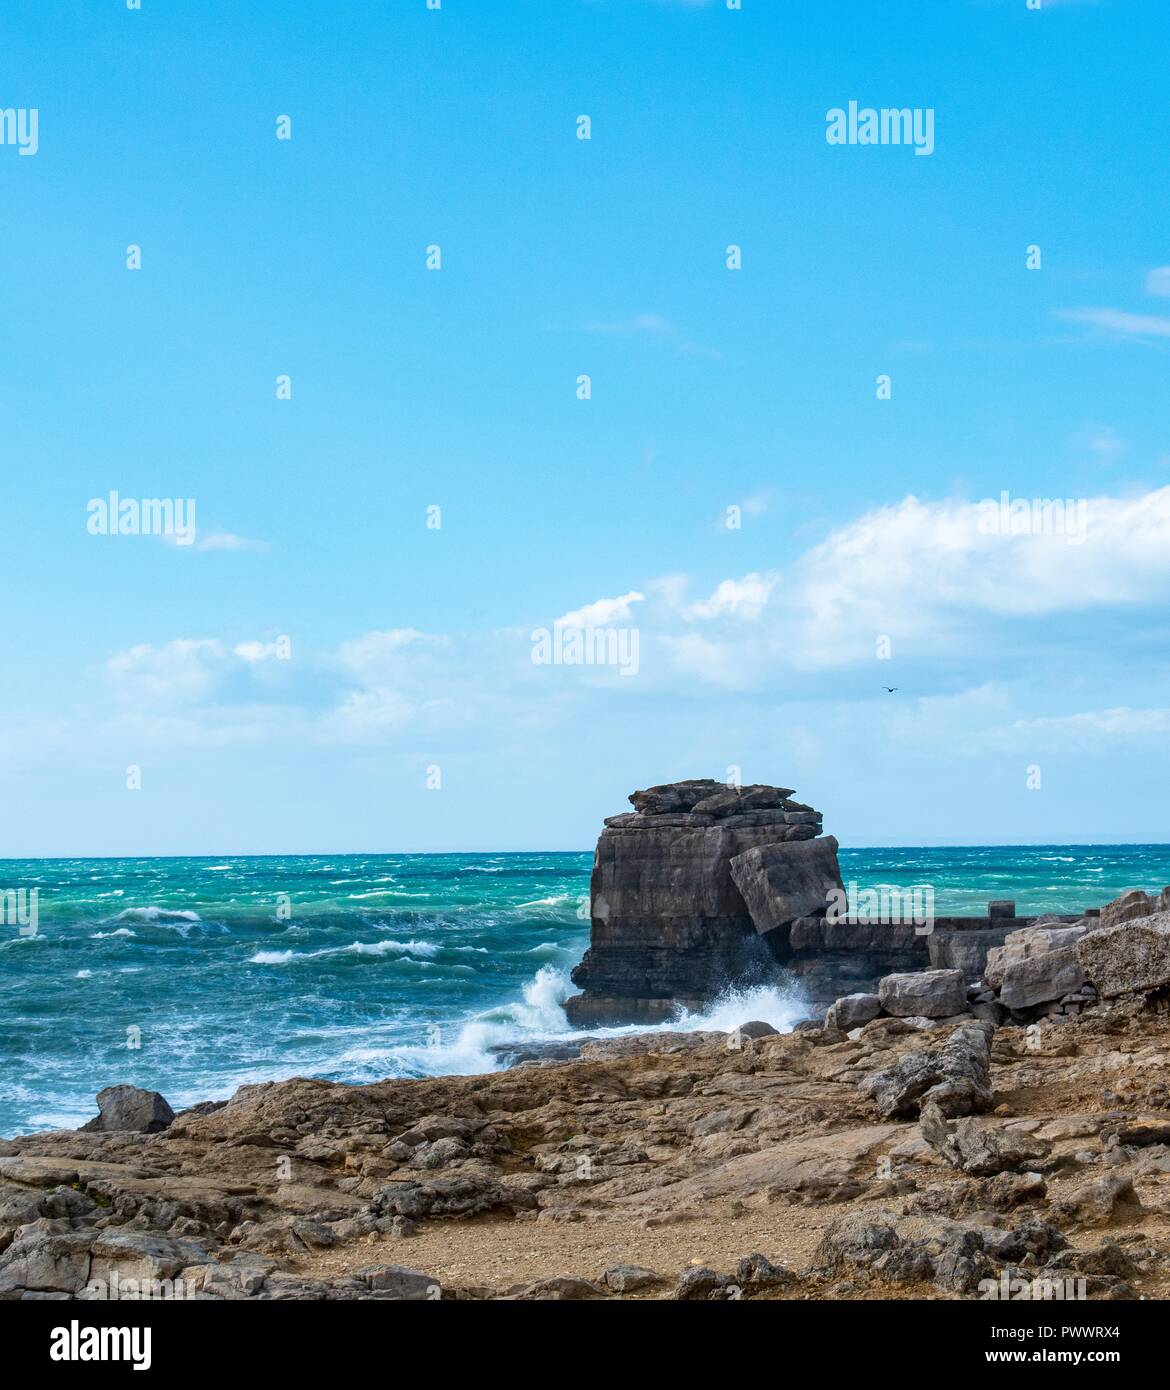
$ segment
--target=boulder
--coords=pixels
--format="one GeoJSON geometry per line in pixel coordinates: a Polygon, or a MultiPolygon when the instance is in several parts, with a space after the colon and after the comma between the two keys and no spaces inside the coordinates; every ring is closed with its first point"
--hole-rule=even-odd
{"type": "Polygon", "coordinates": [[[1007,968],[1052,951],[1062,950],[1072,946],[1092,929],[1092,924],[1087,918],[1075,924],[1048,926],[1034,924],[1011,932],[1006,935],[1002,946],[992,948],[988,951],[983,979],[994,989],[1001,989],[1007,968]]]}
{"type": "Polygon", "coordinates": [[[837,1028],[844,1032],[860,1027],[877,1018],[883,1010],[877,994],[855,993],[838,998],[827,1012],[825,1018],[825,1028],[837,1028]]]}
{"type": "Polygon", "coordinates": [[[1085,976],[1103,997],[1110,998],[1133,992],[1151,990],[1170,983],[1170,911],[1165,911],[1088,933],[1077,942],[1076,951],[1085,976]]]}
{"type": "Polygon", "coordinates": [[[834,837],[827,836],[796,843],[768,844],[750,849],[730,860],[731,878],[742,896],[756,931],[762,934],[787,926],[797,918],[824,913],[833,903],[832,893],[843,891],[837,856],[838,843],[834,837]]]}
{"type": "Polygon", "coordinates": [[[1142,1218],[1143,1209],[1129,1173],[1119,1170],[1113,1170],[1090,1182],[1052,1206],[1064,1218],[1083,1226],[1098,1226],[1132,1221],[1142,1218]]]}
{"type": "Polygon", "coordinates": [[[966,989],[963,973],[959,970],[929,970],[918,972],[888,975],[879,982],[878,994],[882,1007],[886,1012],[898,1017],[921,1016],[931,1018],[943,1018],[962,1013],[966,1007],[966,989]]]}
{"type": "Polygon", "coordinates": [[[612,1291],[620,1294],[633,1292],[666,1282],[663,1276],[647,1268],[629,1264],[617,1264],[606,1268],[599,1281],[612,1291]]]}
{"type": "Polygon", "coordinates": [[[791,1271],[782,1266],[776,1266],[763,1255],[756,1252],[743,1258],[738,1262],[735,1273],[735,1283],[742,1287],[758,1288],[787,1286],[796,1282],[795,1277],[791,1271]]]}
{"type": "Polygon", "coordinates": [[[999,1003],[1007,1009],[1023,1009],[1041,1003],[1061,1000],[1066,995],[1078,990],[1085,982],[1085,975],[1074,945],[1070,944],[1056,949],[1048,949],[1038,954],[1008,963],[1003,972],[999,1003]]]}
{"type": "Polygon", "coordinates": [[[732,1036],[741,1040],[757,1040],[764,1037],[778,1035],[780,1031],[772,1025],[763,1020],[752,1020],[737,1026],[733,1031],[732,1036]]]}
{"type": "Polygon", "coordinates": [[[948,1165],[973,1176],[992,1176],[1005,1172],[1017,1172],[1051,1153],[1051,1145],[1022,1131],[985,1125],[970,1117],[950,1123],[936,1104],[930,1101],[923,1105],[920,1129],[923,1137],[948,1165]]]}
{"type": "Polygon", "coordinates": [[[81,1131],[130,1131],[140,1133],[156,1133],[167,1129],[175,1118],[172,1108],[159,1092],[140,1089],[131,1085],[116,1085],[105,1088],[96,1095],[100,1114],[80,1127],[81,1131]]]}
{"type": "Polygon", "coordinates": [[[924,1103],[933,1102],[943,1116],[963,1116],[990,1109],[993,1103],[989,1083],[991,1026],[981,1022],[973,1022],[956,1028],[940,1047],[918,1049],[907,1053],[891,1066],[865,1076],[859,1083],[859,1089],[874,1100],[884,1119],[915,1116],[924,1103]]]}

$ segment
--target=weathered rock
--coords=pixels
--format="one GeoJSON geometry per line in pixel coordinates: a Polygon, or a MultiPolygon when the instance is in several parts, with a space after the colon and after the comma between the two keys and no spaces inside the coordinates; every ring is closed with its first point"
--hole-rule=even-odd
{"type": "Polygon", "coordinates": [[[1100,1226],[1115,1223],[1123,1223],[1139,1219],[1143,1213],[1142,1205],[1133,1185],[1132,1176],[1123,1170],[1111,1170],[1054,1204],[1053,1209],[1065,1218],[1083,1226],[1100,1226]]]}
{"type": "Polygon", "coordinates": [[[865,1076],[858,1087],[873,1099],[884,1119],[914,1116],[925,1102],[934,1102],[944,1117],[964,1116],[990,1109],[993,1102],[989,1085],[991,1028],[984,1022],[974,1022],[957,1027],[941,1046],[921,1048],[907,1053],[891,1066],[865,1076]]]}
{"type": "Polygon", "coordinates": [[[1085,976],[1104,998],[1114,998],[1127,993],[1151,990],[1170,983],[1170,911],[1164,911],[1088,933],[1077,942],[1076,950],[1085,976]]]}
{"type": "MultiPolygon", "coordinates": [[[[760,935],[731,873],[731,862],[754,848],[773,845],[800,854],[803,842],[814,843],[820,820],[809,808],[787,801],[787,789],[756,786],[734,789],[708,779],[656,787],[632,794],[635,814],[609,820],[598,841],[591,880],[591,944],[571,977],[584,992],[565,1001],[565,1011],[575,1028],[617,1023],[657,1023],[669,1020],[680,1007],[700,1008],[728,986],[779,981],[787,947],[780,932],[773,943],[760,935]],[[708,802],[711,813],[694,809],[708,802]]],[[[812,851],[812,858],[824,857],[824,848],[812,851]]]]}
{"type": "Polygon", "coordinates": [[[775,1265],[760,1253],[756,1252],[745,1257],[738,1262],[733,1281],[741,1287],[752,1288],[770,1288],[787,1286],[796,1282],[795,1274],[783,1267],[775,1265]]]}
{"type": "Polygon", "coordinates": [[[879,997],[875,994],[856,993],[838,998],[826,1013],[825,1024],[826,1028],[837,1028],[844,1032],[863,1026],[880,1015],[882,1007],[879,997]]]}
{"type": "Polygon", "coordinates": [[[671,1296],[672,1299],[685,1301],[706,1300],[724,1296],[732,1281],[726,1276],[706,1267],[697,1267],[684,1270],[671,1296]]]}
{"type": "Polygon", "coordinates": [[[962,1013],[966,1007],[966,991],[963,973],[958,970],[927,970],[915,973],[888,975],[879,982],[878,995],[882,1006],[887,1013],[900,1017],[919,1016],[931,1018],[943,1018],[962,1013]]]}
{"type": "Polygon", "coordinates": [[[1075,945],[1066,946],[1048,950],[1007,964],[1003,970],[999,1002],[1003,1007],[1014,1010],[1024,1009],[1037,1004],[1060,1000],[1067,994],[1079,990],[1086,980],[1075,945]]]}
{"type": "Polygon", "coordinates": [[[529,1192],[485,1178],[457,1177],[423,1182],[396,1182],[380,1188],[372,1198],[371,1209],[376,1216],[403,1216],[413,1219],[436,1216],[466,1216],[501,1208],[516,1210],[533,1209],[537,1201],[529,1192]]]}
{"type": "Polygon", "coordinates": [[[96,1095],[100,1114],[80,1127],[84,1131],[131,1131],[141,1133],[155,1133],[166,1129],[175,1118],[173,1110],[162,1095],[156,1091],[148,1091],[129,1085],[115,1085],[104,1089],[96,1095]]]}
{"type": "Polygon", "coordinates": [[[844,891],[837,858],[838,843],[833,836],[826,836],[795,843],[771,844],[755,847],[733,858],[730,863],[731,876],[743,899],[756,930],[762,934],[787,926],[798,917],[825,913],[832,904],[832,893],[844,891]]]}
{"type": "Polygon", "coordinates": [[[46,1230],[40,1221],[22,1230],[0,1259],[0,1297],[19,1290],[57,1291],[72,1294],[79,1292],[89,1279],[91,1263],[90,1248],[94,1238],[92,1232],[63,1233],[46,1230]]]}
{"type": "Polygon", "coordinates": [[[617,1264],[606,1268],[599,1281],[615,1293],[630,1293],[665,1283],[665,1278],[652,1270],[639,1266],[627,1264],[617,1264]]]}
{"type": "Polygon", "coordinates": [[[1170,887],[1165,887],[1157,897],[1140,890],[1130,890],[1100,908],[1100,927],[1107,928],[1170,910],[1170,887]]]}
{"type": "MultiPolygon", "coordinates": [[[[984,976],[987,983],[996,990],[1002,987],[1009,969],[1052,952],[1063,950],[1074,946],[1093,926],[1087,919],[1078,923],[1061,925],[1058,918],[1054,925],[1033,925],[1012,931],[1005,936],[1003,945],[988,952],[984,976]]],[[[1034,966],[1036,979],[1043,979],[1043,965],[1034,966]]],[[[1019,976],[1022,982],[1032,978],[1025,973],[1019,976]]]]}
{"type": "Polygon", "coordinates": [[[846,1265],[871,1265],[887,1252],[896,1248],[901,1243],[895,1227],[896,1218],[881,1212],[853,1213],[834,1219],[826,1229],[813,1255],[813,1267],[834,1270],[846,1265]]]}
{"type": "Polygon", "coordinates": [[[932,1148],[952,1167],[976,1176],[992,1176],[1003,1172],[1017,1171],[1046,1157],[1052,1146],[1021,1131],[987,1125],[969,1117],[949,1123],[937,1105],[928,1101],[922,1108],[920,1131],[932,1148]]]}
{"type": "Polygon", "coordinates": [[[756,1040],[769,1036],[777,1036],[779,1032],[773,1025],[761,1020],[752,1020],[736,1026],[731,1035],[740,1040],[756,1040]]]}

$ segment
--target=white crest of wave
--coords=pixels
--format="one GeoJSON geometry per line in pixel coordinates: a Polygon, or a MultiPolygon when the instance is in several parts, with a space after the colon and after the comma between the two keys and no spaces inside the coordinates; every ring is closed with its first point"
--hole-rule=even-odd
{"type": "Polygon", "coordinates": [[[428,959],[437,955],[441,948],[438,944],[413,940],[405,942],[387,939],[370,943],[355,942],[343,947],[329,947],[314,951],[298,952],[291,950],[279,950],[259,951],[249,958],[249,963],[265,965],[285,964],[295,959],[314,959],[335,955],[352,954],[378,957],[390,954],[428,959]]]}
{"type": "Polygon", "coordinates": [[[682,1011],[672,1020],[656,1025],[636,1024],[575,1030],[570,1027],[563,1007],[565,999],[576,991],[566,970],[543,964],[523,990],[521,998],[483,1012],[463,1024],[449,1043],[440,1031],[431,1045],[390,1047],[385,1054],[412,1075],[474,1074],[502,1070],[503,1061],[491,1048],[513,1043],[629,1036],[636,1033],[710,1031],[730,1032],[749,1021],[765,1021],[781,1032],[790,1032],[796,1023],[810,1014],[798,989],[789,983],[728,989],[704,1011],[682,1011]]]}
{"type": "Polygon", "coordinates": [[[199,914],[192,910],[169,909],[152,906],[128,908],[117,914],[114,920],[122,921],[157,922],[201,922],[199,914]]]}

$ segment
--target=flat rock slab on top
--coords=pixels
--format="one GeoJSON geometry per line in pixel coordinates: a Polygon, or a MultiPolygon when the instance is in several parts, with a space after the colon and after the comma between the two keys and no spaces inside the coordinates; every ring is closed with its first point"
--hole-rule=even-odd
{"type": "Polygon", "coordinates": [[[792,794],[792,790],[756,784],[743,787],[735,787],[710,779],[697,779],[670,784],[665,784],[634,792],[628,798],[636,811],[649,815],[695,812],[720,816],[746,811],[778,808],[792,794]]]}

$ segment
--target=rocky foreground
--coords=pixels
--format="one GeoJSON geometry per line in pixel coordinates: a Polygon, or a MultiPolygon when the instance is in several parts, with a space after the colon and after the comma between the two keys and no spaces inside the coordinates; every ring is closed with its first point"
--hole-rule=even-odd
{"type": "Polygon", "coordinates": [[[1170,1015],[1158,988],[1133,990],[1022,1026],[966,1015],[949,1022],[881,1015],[849,1031],[809,1024],[782,1036],[757,1023],[732,1034],[649,1034],[585,1045],[577,1060],[530,1062],[496,1074],[351,1086],[302,1079],[241,1088],[230,1101],[172,1115],[163,1098],[124,1086],[101,1093],[102,1112],[87,1130],[46,1133],[0,1143],[0,1297],[7,1299],[146,1297],[241,1299],[971,1298],[1037,1296],[1108,1298],[1165,1297],[1170,1283],[1170,1015]]]}

